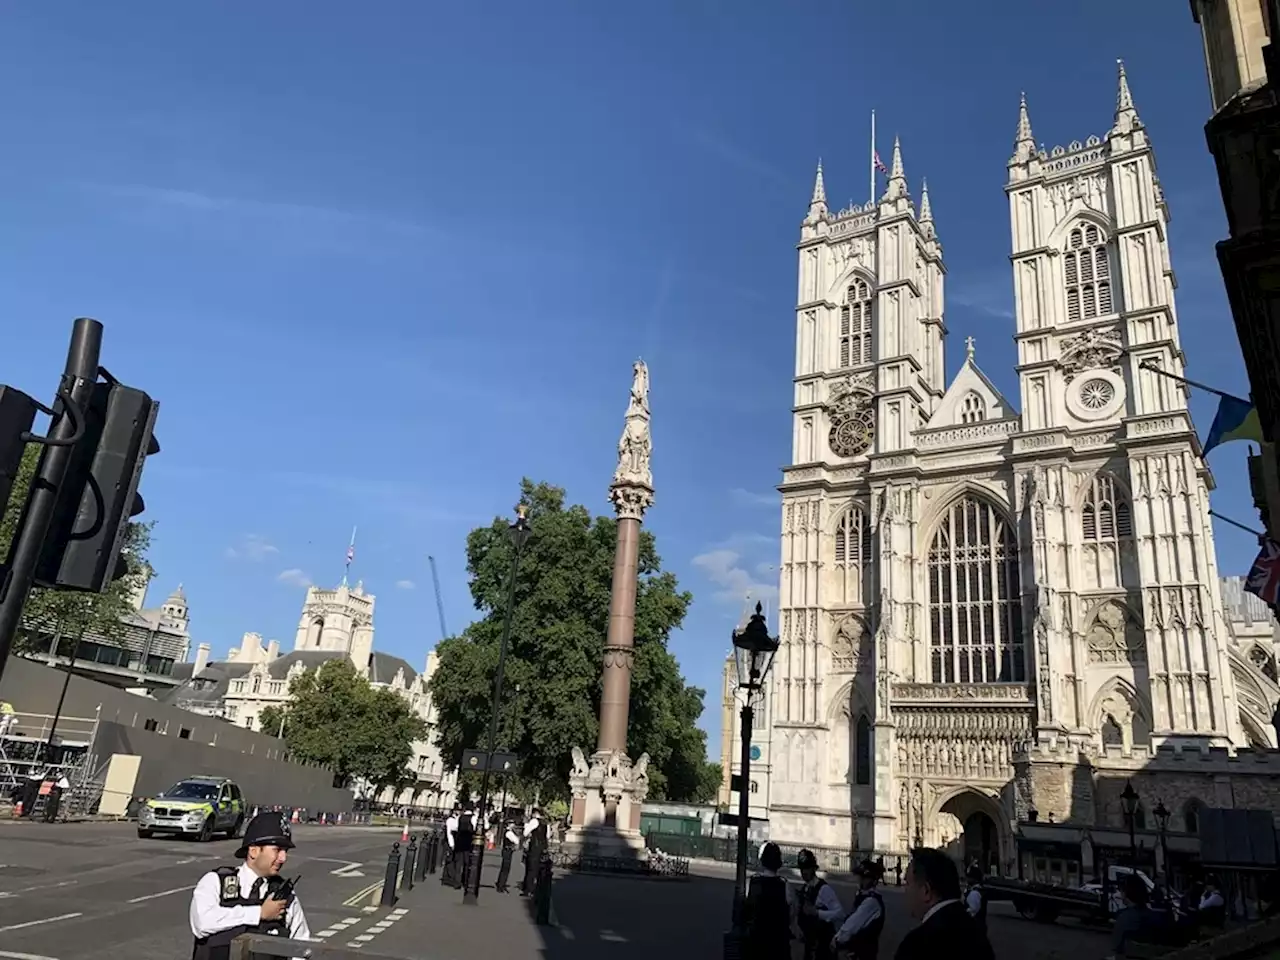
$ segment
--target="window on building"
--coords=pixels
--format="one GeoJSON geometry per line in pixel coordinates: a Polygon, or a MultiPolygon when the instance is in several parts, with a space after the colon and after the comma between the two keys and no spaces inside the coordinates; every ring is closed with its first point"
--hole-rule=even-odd
{"type": "Polygon", "coordinates": [[[977,423],[986,420],[986,404],[984,399],[976,393],[969,393],[964,399],[961,406],[961,422],[965,424],[977,423]]]}
{"type": "Polygon", "coordinates": [[[1131,539],[1133,535],[1132,513],[1128,498],[1118,485],[1114,476],[1105,472],[1098,472],[1093,479],[1081,511],[1082,534],[1085,542],[1108,543],[1131,539]]]}
{"type": "Polygon", "coordinates": [[[860,785],[867,785],[871,783],[872,765],[872,732],[870,723],[867,716],[863,715],[858,718],[855,728],[855,782],[860,785]]]}
{"type": "Polygon", "coordinates": [[[872,533],[869,519],[863,511],[857,507],[850,507],[845,513],[837,527],[835,547],[835,560],[836,564],[861,565],[872,560],[872,533]]]}
{"type": "Polygon", "coordinates": [[[872,362],[872,306],[869,286],[864,280],[856,280],[847,288],[845,302],[840,309],[839,364],[842,369],[872,362]]]}
{"type": "Polygon", "coordinates": [[[1024,682],[1025,670],[1017,540],[1012,524],[987,501],[968,494],[948,508],[935,532],[928,557],[931,672],[933,683],[1024,682]]]}
{"type": "Polygon", "coordinates": [[[182,739],[187,740],[191,739],[192,730],[190,728],[180,727],[179,738],[182,739]]]}
{"type": "Polygon", "coordinates": [[[144,730],[146,731],[157,732],[159,724],[155,719],[147,718],[144,723],[144,730]]]}
{"type": "Polygon", "coordinates": [[[1066,291],[1068,321],[1072,322],[1110,314],[1113,310],[1110,277],[1109,249],[1105,237],[1096,225],[1089,223],[1077,227],[1070,232],[1064,256],[1064,276],[1066,291]]]}

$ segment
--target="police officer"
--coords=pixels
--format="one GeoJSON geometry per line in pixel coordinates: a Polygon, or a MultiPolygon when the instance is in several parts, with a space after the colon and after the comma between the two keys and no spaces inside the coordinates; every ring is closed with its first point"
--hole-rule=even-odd
{"type": "Polygon", "coordinates": [[[965,898],[966,908],[985,937],[987,926],[987,898],[983,884],[983,872],[980,866],[974,864],[967,870],[967,878],[969,885],[965,898]]]}
{"type": "Polygon", "coordinates": [[[885,920],[884,906],[880,893],[875,889],[881,878],[875,863],[865,858],[853,870],[859,882],[859,891],[854,901],[852,909],[833,939],[831,946],[835,951],[854,960],[877,960],[879,943],[885,920]]]}
{"type": "Polygon", "coordinates": [[[833,888],[817,875],[818,864],[815,854],[810,850],[802,848],[797,857],[797,865],[804,883],[799,893],[798,918],[797,922],[804,941],[804,955],[807,960],[829,960],[835,955],[830,947],[836,931],[836,923],[844,918],[843,908],[833,888]]]}
{"type": "Polygon", "coordinates": [[[279,874],[293,845],[288,822],[282,814],[273,812],[256,815],[247,826],[241,846],[236,852],[236,858],[244,861],[241,865],[221,867],[204,875],[194,889],[190,907],[190,924],[194,938],[193,960],[229,960],[231,942],[241,934],[263,934],[309,941],[310,933],[302,907],[279,874]]]}

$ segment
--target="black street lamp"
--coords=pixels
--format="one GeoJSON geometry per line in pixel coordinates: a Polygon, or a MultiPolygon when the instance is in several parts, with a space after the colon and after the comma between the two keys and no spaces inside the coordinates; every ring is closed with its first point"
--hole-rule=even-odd
{"type": "Polygon", "coordinates": [[[1128,827],[1130,846],[1131,864],[1136,870],[1137,864],[1137,849],[1135,833],[1136,816],[1139,800],[1139,795],[1134,789],[1131,781],[1127,781],[1126,786],[1120,797],[1124,814],[1128,827]]]}
{"type": "Polygon", "coordinates": [[[485,827],[490,769],[496,746],[506,659],[513,619],[516,583],[521,552],[532,530],[525,515],[526,507],[521,503],[517,508],[517,518],[508,528],[513,550],[506,609],[494,684],[490,723],[486,745],[486,760],[482,776],[478,809],[478,819],[471,856],[471,874],[464,893],[463,904],[476,905],[478,901],[485,844],[485,827]]]}
{"type": "Polygon", "coordinates": [[[1156,821],[1161,847],[1162,869],[1164,884],[1167,891],[1169,884],[1169,867],[1167,833],[1168,824],[1171,814],[1169,810],[1164,806],[1162,801],[1158,801],[1157,805],[1152,812],[1156,821]]]}
{"type": "Polygon", "coordinates": [[[747,879],[751,746],[754,717],[753,701],[762,694],[765,678],[780,644],[779,638],[770,636],[761,604],[757,603],[755,611],[744,628],[733,631],[732,639],[739,680],[738,687],[746,693],[741,711],[741,748],[736,869],[733,914],[734,934],[741,936],[744,931],[744,910],[747,879]]]}

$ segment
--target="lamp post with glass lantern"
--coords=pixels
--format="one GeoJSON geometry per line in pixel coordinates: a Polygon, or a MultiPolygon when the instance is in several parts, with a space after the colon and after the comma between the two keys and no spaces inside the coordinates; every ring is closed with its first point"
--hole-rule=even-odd
{"type": "Polygon", "coordinates": [[[1139,800],[1139,795],[1134,789],[1131,781],[1127,781],[1125,787],[1120,796],[1123,811],[1128,827],[1130,846],[1131,866],[1136,869],[1137,865],[1137,849],[1135,832],[1136,816],[1139,800]]]}
{"type": "Polygon", "coordinates": [[[1163,880],[1167,891],[1169,885],[1169,867],[1167,833],[1168,824],[1171,814],[1169,810],[1164,806],[1162,801],[1158,801],[1157,805],[1152,812],[1156,821],[1160,843],[1163,880]]]}
{"type": "Polygon", "coordinates": [[[738,688],[746,693],[740,715],[741,746],[737,847],[733,916],[734,931],[740,935],[743,931],[748,853],[749,808],[751,751],[754,717],[754,700],[763,693],[764,681],[780,643],[779,637],[770,637],[761,603],[757,603],[755,612],[744,627],[733,632],[732,639],[738,675],[738,688]]]}
{"type": "Polygon", "coordinates": [[[485,844],[489,778],[497,739],[506,660],[513,619],[516,583],[521,552],[531,533],[524,503],[517,506],[517,518],[507,529],[513,547],[506,608],[493,689],[489,730],[485,747],[486,759],[481,781],[478,820],[471,856],[471,870],[464,894],[463,904],[477,905],[485,844]]]}

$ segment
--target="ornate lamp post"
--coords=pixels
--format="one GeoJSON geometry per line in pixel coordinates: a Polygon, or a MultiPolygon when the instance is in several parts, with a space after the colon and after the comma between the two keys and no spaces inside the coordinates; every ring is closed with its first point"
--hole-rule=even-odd
{"type": "Polygon", "coordinates": [[[521,503],[517,508],[517,519],[507,528],[513,549],[506,609],[493,690],[490,722],[485,749],[487,761],[482,776],[478,809],[479,820],[472,848],[470,877],[464,893],[463,904],[476,905],[478,900],[484,851],[490,769],[497,738],[506,659],[513,619],[516,583],[521,552],[532,530],[525,515],[526,507],[521,503]]]}
{"type": "Polygon", "coordinates": [[[733,632],[732,639],[739,680],[738,688],[746,693],[740,714],[741,724],[741,748],[737,848],[732,937],[739,937],[743,932],[748,852],[750,764],[754,716],[754,702],[763,692],[764,681],[780,644],[780,638],[770,636],[761,604],[757,603],[755,611],[744,628],[733,632]]]}
{"type": "Polygon", "coordinates": [[[1139,795],[1134,789],[1131,781],[1127,781],[1126,786],[1120,797],[1125,818],[1128,828],[1130,845],[1131,867],[1137,868],[1137,849],[1135,833],[1136,814],[1139,801],[1139,795]]]}
{"type": "Polygon", "coordinates": [[[1153,811],[1153,815],[1156,821],[1160,841],[1163,879],[1166,890],[1169,886],[1169,870],[1167,830],[1171,812],[1163,805],[1162,801],[1158,801],[1157,805],[1153,811]]]}

